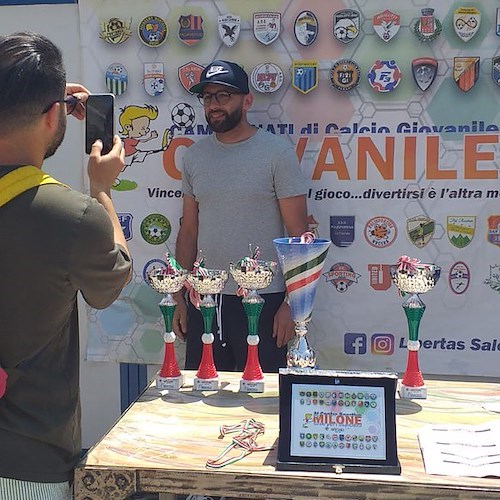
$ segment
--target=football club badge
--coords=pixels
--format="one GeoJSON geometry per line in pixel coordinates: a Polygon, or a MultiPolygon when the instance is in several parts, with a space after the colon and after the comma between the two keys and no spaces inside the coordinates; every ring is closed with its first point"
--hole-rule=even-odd
{"type": "Polygon", "coordinates": [[[399,84],[401,80],[402,74],[399,68],[394,60],[377,60],[371,68],[367,76],[369,82],[372,88],[378,92],[385,93],[393,91],[399,84]]]}
{"type": "Polygon", "coordinates": [[[371,287],[375,290],[379,291],[383,291],[387,290],[391,287],[392,281],[390,274],[390,264],[379,264],[368,264],[368,273],[369,283],[371,287]]]}
{"type": "Polygon", "coordinates": [[[353,284],[358,283],[361,274],[355,272],[353,268],[350,264],[343,262],[339,262],[332,265],[328,271],[321,274],[325,277],[326,281],[331,283],[339,293],[344,293],[348,291],[349,287],[353,284]]]}
{"type": "Polygon", "coordinates": [[[292,86],[300,92],[306,94],[312,91],[318,84],[318,64],[317,60],[294,60],[292,63],[292,86]]]}
{"type": "Polygon", "coordinates": [[[124,234],[125,238],[126,241],[130,241],[132,238],[132,225],[133,215],[129,213],[117,213],[117,216],[121,227],[124,234]]]}
{"type": "Polygon", "coordinates": [[[147,16],[138,24],[138,36],[143,43],[149,47],[158,47],[164,43],[168,34],[168,30],[166,22],[161,18],[157,16],[147,16]]]}
{"type": "Polygon", "coordinates": [[[373,16],[373,26],[375,31],[380,38],[385,42],[389,42],[398,32],[400,28],[400,16],[387,9],[373,16]]]}
{"type": "Polygon", "coordinates": [[[218,16],[218,30],[219,36],[223,43],[228,47],[230,47],[235,44],[239,37],[240,33],[241,24],[241,20],[240,16],[236,16],[228,13],[220,16],[218,16]]]}
{"type": "Polygon", "coordinates": [[[191,15],[185,16],[180,16],[178,21],[180,25],[178,35],[179,39],[185,44],[190,46],[199,42],[203,38],[204,34],[203,27],[202,28],[203,19],[201,16],[191,15]]]}
{"type": "Polygon", "coordinates": [[[355,216],[330,216],[330,240],[338,247],[344,248],[350,246],[354,242],[355,232],[355,216]]]}
{"type": "Polygon", "coordinates": [[[159,95],[163,93],[165,87],[164,64],[159,62],[155,62],[153,63],[144,63],[144,85],[146,92],[150,95],[154,97],[159,95]]]}
{"type": "Polygon", "coordinates": [[[455,32],[459,38],[465,42],[469,41],[478,32],[481,19],[481,13],[476,7],[459,7],[454,11],[453,18],[453,24],[455,32]]]}
{"type": "Polygon", "coordinates": [[[278,65],[271,63],[264,63],[256,66],[252,70],[250,79],[252,85],[256,91],[263,93],[271,93],[277,91],[282,85],[284,77],[283,72],[278,65]]]}
{"type": "Polygon", "coordinates": [[[447,216],[447,222],[446,229],[448,238],[451,244],[460,249],[469,245],[474,237],[476,222],[476,216],[447,216]]]}
{"type": "Polygon", "coordinates": [[[492,58],[492,78],[495,83],[500,86],[500,56],[498,56],[492,58]]]}
{"type": "Polygon", "coordinates": [[[372,246],[376,248],[385,248],[393,244],[397,236],[397,227],[393,220],[384,216],[376,216],[367,221],[364,230],[364,235],[367,242],[372,246]]]}
{"type": "Polygon", "coordinates": [[[178,74],[179,80],[181,84],[186,91],[190,92],[190,88],[199,83],[202,71],[204,70],[204,67],[192,61],[178,68],[178,74]]]}
{"type": "Polygon", "coordinates": [[[301,11],[298,15],[295,21],[294,26],[294,31],[295,37],[299,44],[304,46],[308,46],[312,44],[316,39],[318,35],[318,31],[319,25],[318,20],[316,16],[313,12],[309,11],[301,11]]]}
{"type": "Polygon", "coordinates": [[[336,39],[346,44],[351,42],[358,37],[360,24],[360,14],[358,11],[351,9],[344,9],[334,13],[333,18],[333,34],[336,39]]]}
{"type": "Polygon", "coordinates": [[[413,30],[415,35],[423,42],[428,42],[432,41],[437,38],[440,34],[442,30],[442,24],[438,19],[434,17],[434,8],[422,8],[421,11],[421,15],[419,19],[414,25],[413,30]]]}
{"type": "Polygon", "coordinates": [[[332,86],[338,90],[343,91],[348,91],[353,89],[359,84],[360,76],[360,69],[356,62],[348,59],[341,59],[333,64],[329,75],[332,86]]]}
{"type": "Polygon", "coordinates": [[[105,76],[106,82],[106,87],[110,93],[113,93],[116,97],[122,94],[126,91],[128,82],[128,73],[125,67],[120,63],[113,63],[107,68],[105,76]]]}
{"type": "Polygon", "coordinates": [[[261,43],[265,45],[268,45],[275,41],[279,36],[281,27],[281,13],[277,12],[255,12],[253,15],[253,30],[255,38],[261,43]]]}
{"type": "Polygon", "coordinates": [[[159,245],[166,242],[171,233],[171,225],[169,220],[164,215],[157,213],[153,213],[147,215],[142,221],[140,225],[140,230],[142,238],[148,243],[152,245],[159,245]]]}
{"type": "Polygon", "coordinates": [[[479,78],[480,62],[480,57],[475,57],[454,57],[453,72],[455,82],[463,92],[468,92],[475,84],[479,78]]]}
{"type": "Polygon", "coordinates": [[[422,91],[426,91],[431,86],[435,79],[437,74],[438,65],[438,61],[433,58],[426,57],[422,58],[417,58],[412,61],[412,72],[414,80],[417,85],[422,91]]]}
{"type": "Polygon", "coordinates": [[[415,217],[407,219],[406,223],[407,233],[410,240],[417,248],[422,248],[431,240],[435,230],[435,221],[432,219],[424,215],[420,215],[415,217]]]}
{"type": "Polygon", "coordinates": [[[469,286],[471,278],[470,273],[469,267],[463,261],[459,261],[454,263],[451,267],[449,271],[448,280],[450,288],[455,294],[459,295],[465,293],[469,286]]]}
{"type": "Polygon", "coordinates": [[[487,240],[491,243],[497,246],[500,246],[500,215],[493,215],[488,217],[487,222],[488,222],[487,235],[487,240]]]}
{"type": "Polygon", "coordinates": [[[115,17],[110,19],[106,22],[101,22],[101,27],[100,38],[111,44],[120,44],[128,40],[131,34],[130,27],[131,29],[132,19],[128,22],[127,22],[115,17]]]}
{"type": "Polygon", "coordinates": [[[496,13],[496,35],[499,36],[500,36],[500,8],[497,8],[496,13]]]}

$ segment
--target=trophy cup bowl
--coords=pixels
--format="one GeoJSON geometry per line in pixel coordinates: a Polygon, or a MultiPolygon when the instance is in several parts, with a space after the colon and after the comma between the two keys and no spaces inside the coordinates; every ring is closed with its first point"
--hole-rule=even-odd
{"type": "Polygon", "coordinates": [[[165,332],[163,336],[165,344],[164,358],[162,366],[156,378],[156,382],[157,388],[162,389],[178,390],[184,384],[184,376],[179,370],[175,356],[174,348],[174,344],[176,337],[172,327],[173,314],[177,303],[172,294],[181,290],[188,276],[188,271],[184,269],[175,269],[170,266],[167,268],[159,268],[153,269],[147,273],[147,283],[155,291],[164,295],[159,304],[165,323],[165,332]]]}
{"type": "Polygon", "coordinates": [[[430,291],[436,284],[440,277],[441,268],[434,264],[421,263],[416,259],[412,259],[404,256],[399,259],[398,264],[390,266],[391,279],[402,295],[409,294],[402,304],[407,319],[408,329],[408,346],[407,365],[399,389],[400,397],[407,399],[423,399],[427,398],[427,392],[418,361],[418,353],[420,346],[418,338],[420,322],[426,307],[418,295],[430,291]]]}
{"type": "Polygon", "coordinates": [[[331,242],[331,240],[316,238],[306,243],[302,237],[292,237],[290,238],[278,238],[273,240],[278,255],[278,259],[283,272],[292,319],[295,324],[295,337],[289,346],[287,354],[287,367],[294,367],[303,369],[316,368],[316,356],[313,349],[309,345],[306,337],[307,331],[307,324],[310,320],[317,286],[331,242]]]}
{"type": "Polygon", "coordinates": [[[212,331],[213,319],[215,313],[216,305],[213,295],[221,293],[228,278],[228,273],[224,270],[207,269],[200,267],[188,274],[187,281],[202,298],[199,304],[199,308],[203,318],[204,332],[201,339],[203,344],[202,355],[197,373],[194,380],[194,390],[219,390],[219,379],[214,362],[213,355],[213,349],[214,335],[212,331]]]}
{"type": "Polygon", "coordinates": [[[259,393],[264,392],[264,379],[259,360],[258,347],[259,341],[258,328],[259,318],[265,301],[257,291],[266,288],[271,284],[277,269],[277,263],[272,261],[267,261],[249,258],[245,258],[234,264],[230,263],[230,272],[233,278],[243,292],[242,304],[244,308],[247,319],[248,330],[247,339],[247,357],[240,385],[240,392],[252,392],[259,393]]]}

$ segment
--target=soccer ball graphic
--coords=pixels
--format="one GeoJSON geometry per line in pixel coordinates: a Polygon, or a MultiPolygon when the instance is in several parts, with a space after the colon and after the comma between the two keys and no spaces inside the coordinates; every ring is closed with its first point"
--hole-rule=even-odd
{"type": "Polygon", "coordinates": [[[171,116],[173,123],[179,128],[190,128],[193,126],[195,119],[195,113],[193,108],[189,104],[180,102],[172,109],[171,116]]]}

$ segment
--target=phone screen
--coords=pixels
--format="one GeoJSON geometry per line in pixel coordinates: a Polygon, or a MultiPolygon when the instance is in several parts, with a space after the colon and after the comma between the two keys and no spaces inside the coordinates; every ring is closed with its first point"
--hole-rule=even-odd
{"type": "Polygon", "coordinates": [[[103,144],[102,154],[107,154],[112,149],[114,132],[114,94],[90,94],[85,104],[86,110],[86,152],[88,155],[95,140],[100,139],[103,144]]]}

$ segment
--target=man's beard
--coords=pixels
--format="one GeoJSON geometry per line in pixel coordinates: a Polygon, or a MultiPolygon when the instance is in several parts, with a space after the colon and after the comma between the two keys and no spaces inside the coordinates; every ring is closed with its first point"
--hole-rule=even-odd
{"type": "Polygon", "coordinates": [[[64,139],[66,127],[66,116],[63,110],[65,108],[61,105],[61,112],[59,117],[58,126],[57,130],[54,137],[52,141],[48,146],[45,154],[44,159],[46,159],[54,155],[57,150],[64,139]]]}
{"type": "Polygon", "coordinates": [[[231,113],[228,113],[224,111],[220,111],[226,116],[222,120],[212,121],[210,118],[210,114],[208,111],[205,115],[208,124],[212,130],[217,133],[223,133],[231,130],[235,128],[240,122],[242,118],[242,110],[238,108],[231,113]]]}

